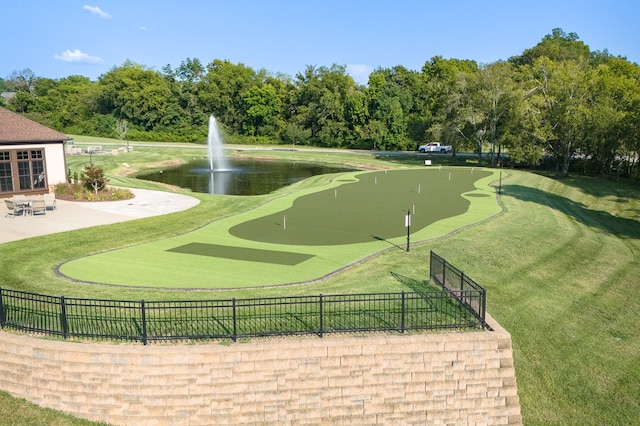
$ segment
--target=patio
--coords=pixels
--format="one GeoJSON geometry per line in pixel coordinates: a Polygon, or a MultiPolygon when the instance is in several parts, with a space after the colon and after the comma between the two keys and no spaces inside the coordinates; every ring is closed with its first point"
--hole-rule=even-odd
{"type": "Polygon", "coordinates": [[[56,200],[56,210],[46,210],[46,215],[38,216],[28,215],[19,215],[13,218],[5,216],[9,211],[2,203],[2,217],[0,217],[0,244],[38,236],[95,226],[109,224],[186,210],[198,204],[199,200],[193,197],[174,193],[139,189],[131,189],[135,197],[129,200],[109,202],[76,202],[61,200],[56,200]]]}

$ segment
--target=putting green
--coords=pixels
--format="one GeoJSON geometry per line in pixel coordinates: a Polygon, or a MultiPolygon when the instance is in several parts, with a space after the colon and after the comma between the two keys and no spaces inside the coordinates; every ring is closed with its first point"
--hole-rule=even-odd
{"type": "Polygon", "coordinates": [[[400,249],[406,247],[405,215],[411,214],[411,242],[422,241],[442,236],[460,227],[477,222],[498,213],[501,209],[495,199],[495,190],[488,185],[497,178],[497,171],[473,168],[421,168],[417,169],[367,172],[348,172],[323,187],[309,189],[274,200],[256,209],[214,222],[188,234],[73,260],[60,266],[59,272],[75,280],[107,284],[164,288],[237,288],[301,282],[317,279],[377,252],[396,246],[400,249]]]}
{"type": "Polygon", "coordinates": [[[294,245],[338,245],[368,242],[374,239],[391,239],[406,235],[403,219],[408,210],[411,214],[411,226],[415,232],[441,219],[462,214],[468,209],[470,201],[460,195],[475,190],[474,182],[492,173],[486,171],[457,173],[453,179],[453,171],[433,171],[422,169],[384,172],[373,172],[359,175],[356,180],[341,180],[344,184],[337,188],[327,189],[297,198],[290,208],[242,223],[231,228],[229,232],[236,237],[254,241],[294,245]]]}
{"type": "Polygon", "coordinates": [[[305,261],[314,256],[303,254],[290,252],[270,250],[265,250],[215,245],[217,244],[190,243],[167,251],[176,253],[191,254],[239,260],[267,263],[272,263],[292,266],[305,261]]]}

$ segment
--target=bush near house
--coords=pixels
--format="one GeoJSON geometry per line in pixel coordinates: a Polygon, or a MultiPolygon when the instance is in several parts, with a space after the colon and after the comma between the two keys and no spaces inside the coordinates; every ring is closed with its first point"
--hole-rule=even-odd
{"type": "Polygon", "coordinates": [[[133,193],[128,189],[124,188],[115,188],[107,186],[108,181],[102,169],[96,168],[92,163],[84,168],[84,170],[79,179],[76,173],[72,179],[69,179],[71,183],[60,184],[56,186],[54,191],[57,198],[72,201],[110,201],[130,199],[134,197],[133,193]]]}

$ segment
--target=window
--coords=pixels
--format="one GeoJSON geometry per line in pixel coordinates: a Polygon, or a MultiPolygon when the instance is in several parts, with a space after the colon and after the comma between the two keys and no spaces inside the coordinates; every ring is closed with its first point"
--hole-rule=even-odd
{"type": "Polygon", "coordinates": [[[10,152],[6,151],[0,151],[0,193],[5,192],[13,192],[13,185],[11,167],[10,156],[10,152]]]}
{"type": "Polygon", "coordinates": [[[46,179],[44,153],[44,149],[30,149],[28,150],[0,151],[0,192],[14,192],[16,187],[21,191],[28,191],[47,188],[46,179]]]}

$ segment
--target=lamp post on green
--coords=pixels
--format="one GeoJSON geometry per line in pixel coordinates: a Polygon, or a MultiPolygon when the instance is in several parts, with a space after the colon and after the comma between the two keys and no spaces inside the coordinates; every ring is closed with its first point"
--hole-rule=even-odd
{"type": "Polygon", "coordinates": [[[411,214],[410,209],[407,210],[407,214],[405,217],[405,226],[407,229],[407,240],[406,251],[409,252],[410,250],[410,232],[411,218],[411,214]]]}

